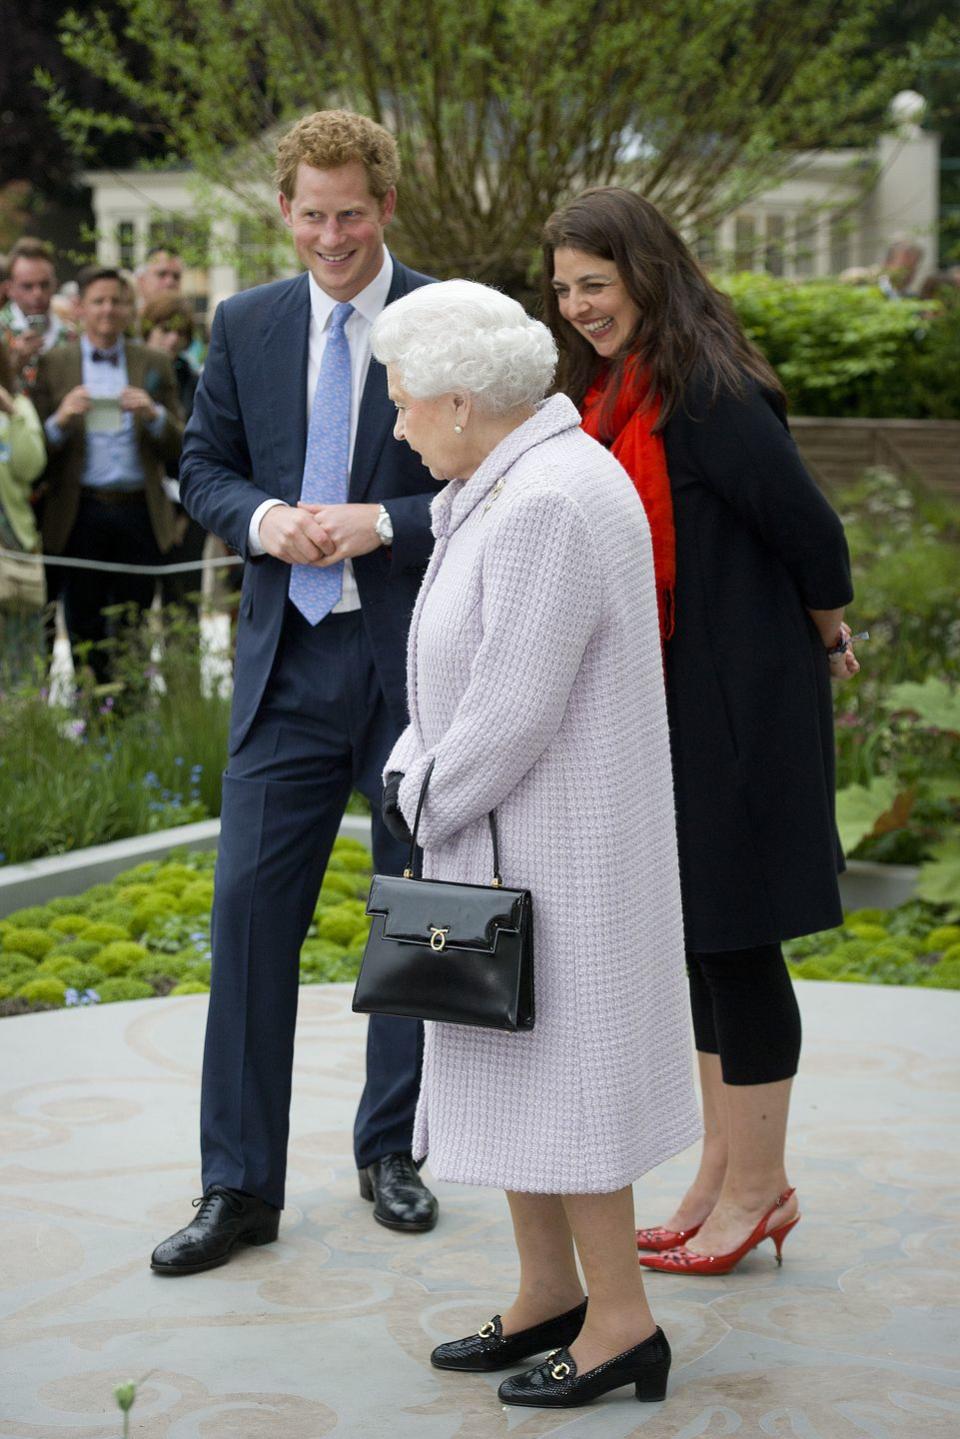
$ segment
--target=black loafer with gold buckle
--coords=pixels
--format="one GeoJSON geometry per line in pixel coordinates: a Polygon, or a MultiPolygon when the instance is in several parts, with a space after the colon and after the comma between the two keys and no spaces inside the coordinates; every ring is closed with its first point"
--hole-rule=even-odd
{"type": "Polygon", "coordinates": [[[636,1399],[642,1402],[658,1402],[665,1399],[671,1359],[670,1347],[660,1327],[646,1341],[581,1375],[571,1354],[564,1346],[551,1352],[543,1363],[533,1369],[509,1377],[499,1384],[498,1396],[503,1403],[523,1406],[547,1408],[579,1407],[614,1389],[628,1385],[634,1385],[636,1399]]]}
{"type": "Polygon", "coordinates": [[[558,1345],[563,1346],[573,1343],[582,1328],[587,1308],[586,1298],[579,1306],[557,1317],[507,1336],[503,1335],[500,1315],[496,1315],[474,1334],[439,1346],[431,1353],[431,1363],[437,1368],[471,1372],[489,1372],[513,1366],[524,1359],[558,1345]]]}

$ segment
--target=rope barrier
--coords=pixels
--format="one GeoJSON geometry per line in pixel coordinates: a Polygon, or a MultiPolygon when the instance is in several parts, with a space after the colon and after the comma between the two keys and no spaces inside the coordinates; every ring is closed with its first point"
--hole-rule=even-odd
{"type": "Polygon", "coordinates": [[[186,561],[157,566],[91,560],[67,556],[37,554],[32,552],[0,548],[0,559],[6,558],[75,569],[90,570],[100,572],[163,576],[207,570],[211,568],[235,567],[244,563],[243,558],[239,556],[218,557],[196,561],[186,561]]]}

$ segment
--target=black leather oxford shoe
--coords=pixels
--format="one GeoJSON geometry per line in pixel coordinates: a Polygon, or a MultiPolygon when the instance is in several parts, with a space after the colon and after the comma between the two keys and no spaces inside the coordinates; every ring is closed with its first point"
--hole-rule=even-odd
{"type": "Polygon", "coordinates": [[[542,1364],[528,1371],[504,1379],[498,1389],[498,1397],[506,1404],[546,1408],[579,1407],[616,1388],[628,1385],[634,1385],[636,1399],[642,1402],[657,1402],[665,1399],[671,1358],[670,1347],[660,1327],[643,1343],[580,1375],[569,1349],[562,1347],[550,1353],[542,1364]]]}
{"type": "Polygon", "coordinates": [[[360,1193],[363,1198],[374,1203],[374,1218],[380,1224],[391,1229],[414,1232],[423,1232],[432,1229],[437,1222],[438,1206],[436,1199],[426,1187],[409,1152],[385,1156],[359,1172],[360,1193]]]}
{"type": "Polygon", "coordinates": [[[542,1352],[554,1346],[563,1346],[573,1343],[582,1328],[587,1308],[586,1298],[581,1304],[561,1315],[508,1336],[503,1335],[500,1316],[496,1315],[471,1336],[439,1345],[431,1354],[431,1363],[437,1368],[470,1372],[489,1372],[513,1366],[532,1355],[542,1352]]]}
{"type": "Polygon", "coordinates": [[[263,1245],[277,1239],[281,1210],[260,1199],[217,1185],[211,1187],[202,1198],[192,1201],[199,1211],[191,1223],[156,1246],[151,1259],[151,1269],[159,1274],[178,1275],[193,1274],[225,1264],[238,1244],[263,1245]]]}

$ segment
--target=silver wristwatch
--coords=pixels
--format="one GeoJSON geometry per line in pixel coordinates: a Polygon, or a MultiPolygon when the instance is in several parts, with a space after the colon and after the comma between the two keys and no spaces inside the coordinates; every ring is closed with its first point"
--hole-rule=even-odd
{"type": "Polygon", "coordinates": [[[394,538],[394,532],[391,517],[385,507],[381,503],[375,525],[375,531],[384,546],[390,546],[394,538]]]}

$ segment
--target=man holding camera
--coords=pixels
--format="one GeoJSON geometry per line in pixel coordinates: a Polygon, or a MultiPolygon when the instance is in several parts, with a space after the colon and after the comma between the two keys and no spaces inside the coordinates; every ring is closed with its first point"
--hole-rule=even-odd
{"type": "Polygon", "coordinates": [[[40,357],[64,341],[76,338],[52,311],[52,300],[58,286],[52,249],[45,241],[25,236],[14,245],[9,257],[8,302],[0,312],[0,337],[7,346],[19,391],[30,395],[35,387],[40,357]]]}

